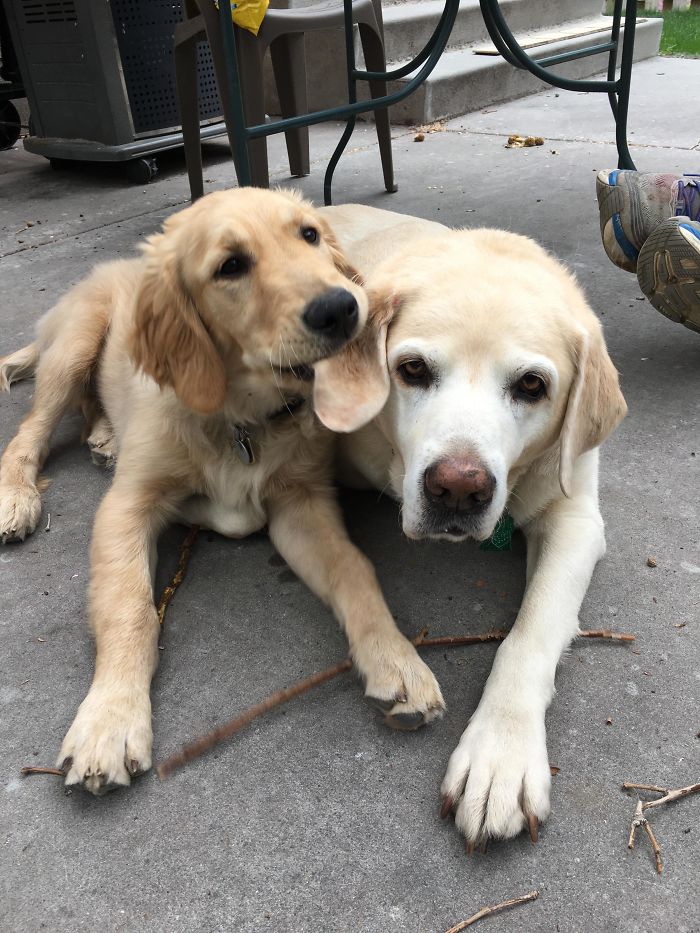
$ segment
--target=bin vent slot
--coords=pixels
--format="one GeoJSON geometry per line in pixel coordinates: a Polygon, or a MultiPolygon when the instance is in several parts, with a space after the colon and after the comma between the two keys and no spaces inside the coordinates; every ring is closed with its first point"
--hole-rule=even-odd
{"type": "Polygon", "coordinates": [[[77,22],[77,17],[74,0],[22,0],[21,5],[25,22],[29,25],[77,22]]]}
{"type": "MultiPolygon", "coordinates": [[[[169,129],[180,125],[175,86],[173,48],[174,27],[182,18],[182,0],[111,0],[110,4],[135,131],[141,133],[169,129]]],[[[200,118],[204,120],[219,117],[222,111],[216,85],[209,47],[204,43],[198,49],[198,75],[200,118]]]]}

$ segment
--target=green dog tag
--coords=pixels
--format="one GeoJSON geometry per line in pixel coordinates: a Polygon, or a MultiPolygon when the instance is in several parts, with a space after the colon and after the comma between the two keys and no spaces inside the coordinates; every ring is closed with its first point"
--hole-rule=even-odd
{"type": "Polygon", "coordinates": [[[480,550],[485,551],[507,551],[511,550],[512,544],[512,537],[515,526],[513,518],[508,514],[504,514],[499,520],[490,538],[480,544],[480,550]]]}

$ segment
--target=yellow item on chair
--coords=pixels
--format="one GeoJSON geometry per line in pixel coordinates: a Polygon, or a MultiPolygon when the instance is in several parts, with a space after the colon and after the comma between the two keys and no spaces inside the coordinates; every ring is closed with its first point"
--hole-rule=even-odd
{"type": "MultiPolygon", "coordinates": [[[[269,0],[230,0],[232,11],[232,19],[235,24],[257,36],[258,32],[268,8],[269,4],[269,0]]],[[[215,1],[215,6],[219,9],[219,3],[215,1]]]]}

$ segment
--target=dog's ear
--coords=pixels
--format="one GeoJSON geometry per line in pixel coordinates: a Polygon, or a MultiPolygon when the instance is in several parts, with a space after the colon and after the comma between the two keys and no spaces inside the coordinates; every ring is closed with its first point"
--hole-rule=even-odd
{"type": "Polygon", "coordinates": [[[596,321],[595,326],[588,331],[582,330],[577,336],[574,350],[576,371],[569,395],[560,438],[560,455],[559,478],[561,489],[566,496],[571,494],[573,470],[576,459],[582,454],[600,445],[626,415],[627,406],[619,386],[618,374],[608,354],[600,326],[596,321]]]}
{"type": "Polygon", "coordinates": [[[369,309],[367,323],[359,336],[339,353],[316,364],[313,401],[316,414],[324,425],[334,431],[345,433],[357,430],[369,422],[381,411],[389,395],[390,381],[386,358],[386,341],[389,324],[400,306],[400,298],[390,290],[379,288],[368,291],[369,309]]]}
{"type": "Polygon", "coordinates": [[[175,257],[167,246],[168,233],[151,238],[145,248],[147,264],[136,298],[133,327],[130,342],[130,351],[135,364],[162,386],[171,385],[183,405],[200,414],[212,414],[222,408],[226,397],[227,382],[224,364],[191,298],[180,279],[175,257]]]}
{"type": "Polygon", "coordinates": [[[336,267],[345,277],[359,285],[363,285],[363,278],[359,271],[355,268],[345,255],[340,246],[335,234],[326,220],[317,214],[317,221],[321,229],[323,239],[330,251],[333,262],[336,267]]]}

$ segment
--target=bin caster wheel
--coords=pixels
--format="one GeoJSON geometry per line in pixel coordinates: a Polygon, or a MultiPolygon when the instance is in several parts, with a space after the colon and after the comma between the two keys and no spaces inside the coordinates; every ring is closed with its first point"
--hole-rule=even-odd
{"type": "Polygon", "coordinates": [[[144,184],[150,182],[157,173],[158,169],[157,163],[155,158],[144,158],[132,160],[128,162],[126,168],[127,178],[132,182],[138,184],[144,184]]]}
{"type": "Polygon", "coordinates": [[[21,133],[21,122],[19,114],[11,101],[0,102],[0,150],[6,150],[12,148],[19,138],[21,133]]]}

